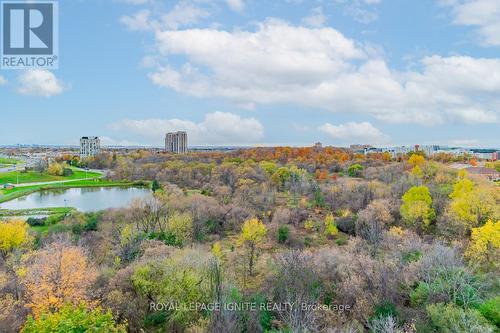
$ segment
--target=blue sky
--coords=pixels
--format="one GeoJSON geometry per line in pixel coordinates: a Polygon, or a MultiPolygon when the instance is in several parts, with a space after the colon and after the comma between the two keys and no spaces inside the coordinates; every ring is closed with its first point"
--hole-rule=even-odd
{"type": "Polygon", "coordinates": [[[343,146],[354,143],[370,143],[378,146],[408,144],[440,144],[499,148],[500,92],[500,0],[427,0],[411,1],[389,0],[193,0],[171,1],[149,0],[82,0],[78,1],[60,1],[60,69],[52,71],[0,70],[0,110],[2,114],[0,144],[32,143],[47,144],[77,144],[79,136],[99,134],[107,145],[162,145],[164,133],[171,130],[188,130],[191,145],[309,145],[317,141],[330,145],[343,146]]]}

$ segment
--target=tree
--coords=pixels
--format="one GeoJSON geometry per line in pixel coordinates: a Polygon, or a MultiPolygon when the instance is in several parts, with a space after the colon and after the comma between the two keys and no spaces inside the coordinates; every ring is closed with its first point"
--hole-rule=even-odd
{"type": "Polygon", "coordinates": [[[417,167],[417,165],[420,169],[425,163],[425,157],[419,154],[412,154],[409,159],[408,162],[412,167],[417,167]]]}
{"type": "Polygon", "coordinates": [[[1,256],[5,259],[8,254],[14,250],[28,243],[30,239],[29,234],[29,225],[25,222],[20,220],[0,221],[0,252],[1,256]]]}
{"type": "Polygon", "coordinates": [[[155,192],[160,189],[161,189],[161,186],[159,182],[157,181],[159,180],[154,179],[151,185],[151,189],[154,193],[155,192]]]}
{"type": "Polygon", "coordinates": [[[51,163],[48,168],[48,173],[51,175],[58,176],[62,176],[64,172],[64,169],[62,165],[58,163],[51,163]]]}
{"type": "Polygon", "coordinates": [[[289,231],[290,233],[289,227],[285,225],[281,225],[278,230],[278,242],[281,243],[286,243],[289,237],[289,231]]]}
{"type": "Polygon", "coordinates": [[[482,225],[489,219],[495,217],[497,207],[495,197],[495,193],[483,186],[477,186],[470,180],[464,177],[454,184],[452,193],[450,195],[451,200],[448,212],[455,220],[463,224],[468,229],[482,225]]]}
{"type": "Polygon", "coordinates": [[[166,259],[153,258],[149,261],[138,265],[130,279],[137,294],[145,298],[149,302],[165,305],[161,310],[149,308],[153,316],[163,312],[162,332],[184,332],[186,328],[197,322],[203,315],[203,310],[199,308],[195,309],[189,308],[194,304],[207,304],[211,301],[212,291],[210,287],[210,280],[209,271],[210,259],[214,257],[200,250],[192,249],[177,249],[166,259]]]}
{"type": "Polygon", "coordinates": [[[105,333],[127,333],[126,325],[118,325],[116,324],[110,311],[103,313],[100,307],[91,310],[87,309],[83,304],[76,307],[65,305],[58,312],[52,313],[47,313],[42,315],[36,320],[30,316],[20,333],[51,333],[55,332],[76,333],[84,332],[105,333]]]}
{"type": "Polygon", "coordinates": [[[338,235],[338,229],[335,223],[335,220],[333,214],[329,214],[325,217],[324,221],[324,225],[325,229],[324,229],[326,237],[333,237],[337,235],[338,235]]]}
{"type": "Polygon", "coordinates": [[[254,275],[253,274],[254,263],[257,255],[258,246],[264,241],[267,234],[267,229],[263,222],[256,218],[252,218],[244,222],[242,227],[242,231],[238,239],[238,245],[245,247],[247,251],[248,261],[248,271],[250,275],[254,275]]]}
{"type": "Polygon", "coordinates": [[[494,222],[490,220],[481,227],[473,228],[470,242],[467,250],[465,256],[475,263],[489,266],[494,265],[498,265],[498,259],[500,256],[500,221],[494,222]]]}
{"type": "Polygon", "coordinates": [[[379,199],[373,201],[363,210],[358,214],[358,218],[356,221],[356,234],[368,241],[371,246],[371,253],[373,257],[375,255],[383,239],[384,231],[387,225],[391,223],[393,219],[389,209],[390,205],[388,201],[379,199]]]}
{"type": "Polygon", "coordinates": [[[429,228],[435,217],[435,212],[432,206],[432,200],[429,189],[425,186],[413,186],[402,197],[403,202],[400,208],[400,212],[403,219],[407,224],[413,225],[425,229],[429,228]]]}
{"type": "Polygon", "coordinates": [[[358,164],[354,164],[350,166],[349,167],[347,170],[349,176],[352,177],[360,177],[364,168],[362,165],[358,164]]]}
{"type": "Polygon", "coordinates": [[[192,219],[190,215],[186,213],[181,214],[176,212],[168,220],[168,225],[167,232],[174,236],[177,243],[181,245],[186,243],[192,241],[193,237],[193,223],[192,219]]]}
{"type": "Polygon", "coordinates": [[[57,311],[67,304],[71,304],[75,306],[82,304],[87,304],[91,303],[89,289],[96,279],[97,275],[95,270],[88,261],[86,254],[83,248],[76,246],[64,241],[57,241],[37,252],[29,260],[27,268],[23,274],[22,278],[22,282],[26,289],[26,295],[28,299],[28,306],[32,311],[36,320],[44,313],[57,311]]]}
{"type": "Polygon", "coordinates": [[[461,332],[476,333],[493,333],[494,329],[478,311],[474,309],[462,309],[455,305],[438,303],[427,306],[427,312],[433,325],[437,330],[438,332],[449,333],[457,333],[461,332]]]}

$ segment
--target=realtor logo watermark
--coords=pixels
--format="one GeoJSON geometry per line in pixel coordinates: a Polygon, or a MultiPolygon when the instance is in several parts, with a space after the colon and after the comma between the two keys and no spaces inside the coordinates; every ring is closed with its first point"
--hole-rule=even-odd
{"type": "Polygon", "coordinates": [[[46,0],[16,1],[0,0],[1,8],[0,16],[1,42],[0,65],[2,69],[57,69],[59,61],[58,34],[58,2],[46,0]]]}

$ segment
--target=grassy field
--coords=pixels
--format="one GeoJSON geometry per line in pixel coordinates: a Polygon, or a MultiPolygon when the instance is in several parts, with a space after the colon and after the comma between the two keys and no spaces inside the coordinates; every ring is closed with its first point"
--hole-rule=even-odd
{"type": "Polygon", "coordinates": [[[20,197],[42,190],[56,189],[73,188],[96,187],[106,187],[129,186],[148,186],[148,183],[138,182],[123,182],[111,181],[100,179],[91,179],[89,180],[83,180],[66,183],[57,183],[46,185],[38,185],[23,187],[16,187],[12,189],[6,189],[0,190],[0,203],[12,200],[16,198],[20,197]]]}
{"type": "Polygon", "coordinates": [[[15,159],[0,157],[0,165],[8,165],[17,164],[21,161],[15,159]]]}
{"type": "Polygon", "coordinates": [[[71,207],[50,207],[46,208],[28,209],[16,210],[12,210],[0,209],[0,218],[5,216],[9,217],[20,216],[47,215],[60,214],[67,214],[75,209],[71,207]]]}
{"type": "Polygon", "coordinates": [[[92,172],[86,172],[72,167],[73,171],[73,175],[67,177],[50,175],[47,173],[40,173],[33,171],[24,172],[16,171],[0,173],[0,185],[8,183],[16,184],[19,179],[19,184],[37,182],[43,182],[58,181],[79,179],[100,177],[102,175],[100,173],[92,172]]]}

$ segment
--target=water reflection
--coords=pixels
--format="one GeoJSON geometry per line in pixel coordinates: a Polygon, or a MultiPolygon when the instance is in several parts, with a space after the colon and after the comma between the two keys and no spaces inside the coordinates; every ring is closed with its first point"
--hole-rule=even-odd
{"type": "Polygon", "coordinates": [[[97,211],[111,208],[126,207],[132,200],[151,195],[151,191],[146,188],[120,188],[116,187],[110,188],[94,188],[79,188],[65,189],[47,190],[34,193],[24,197],[0,204],[0,209],[8,209],[12,210],[44,208],[53,207],[74,207],[83,212],[97,211]]]}

